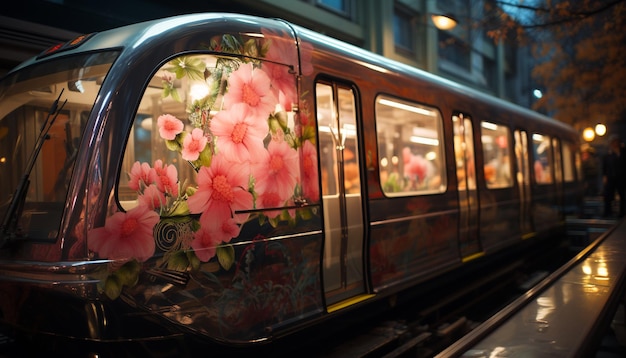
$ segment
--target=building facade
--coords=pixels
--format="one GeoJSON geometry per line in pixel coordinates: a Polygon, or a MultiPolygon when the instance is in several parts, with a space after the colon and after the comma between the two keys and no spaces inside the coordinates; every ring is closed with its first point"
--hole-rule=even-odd
{"type": "Polygon", "coordinates": [[[30,57],[55,44],[72,38],[77,34],[94,32],[145,20],[186,13],[215,11],[236,12],[271,17],[278,17],[393,59],[475,88],[526,107],[531,106],[530,55],[517,46],[495,42],[486,36],[486,31],[477,25],[483,13],[483,1],[456,0],[214,0],[210,2],[191,0],[185,2],[134,0],[85,1],[81,0],[25,0],[14,3],[14,7],[0,9],[0,75],[30,57]],[[435,13],[454,17],[459,24],[448,30],[437,29],[431,18],[435,13]]]}

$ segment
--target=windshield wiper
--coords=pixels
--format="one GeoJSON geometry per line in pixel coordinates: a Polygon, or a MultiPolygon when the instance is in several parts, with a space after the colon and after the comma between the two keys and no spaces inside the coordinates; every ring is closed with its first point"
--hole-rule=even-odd
{"type": "Polygon", "coordinates": [[[0,249],[8,242],[22,236],[19,228],[17,224],[22,213],[30,181],[29,177],[44,143],[49,137],[48,133],[67,101],[67,98],[59,107],[59,102],[64,90],[63,88],[59,95],[52,105],[44,122],[41,128],[40,133],[25,169],[24,174],[17,187],[3,221],[0,230],[2,234],[0,238],[0,249]]]}

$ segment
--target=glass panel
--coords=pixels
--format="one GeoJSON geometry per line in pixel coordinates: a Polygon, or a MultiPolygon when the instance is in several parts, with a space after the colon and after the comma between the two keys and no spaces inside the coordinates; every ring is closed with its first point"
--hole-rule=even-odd
{"type": "Polygon", "coordinates": [[[335,107],[333,103],[333,94],[331,86],[324,84],[316,84],[316,107],[319,130],[320,164],[321,169],[322,191],[323,195],[338,195],[338,183],[337,178],[338,176],[336,168],[337,156],[335,145],[334,133],[336,133],[336,118],[335,107]]]}
{"type": "MultiPolygon", "coordinates": [[[[223,217],[242,226],[249,216],[237,212],[256,209],[269,220],[287,219],[295,214],[283,208],[294,205],[294,198],[306,191],[300,180],[300,150],[304,153],[306,149],[296,137],[294,113],[280,97],[270,74],[281,69],[280,65],[267,62],[243,62],[238,59],[204,54],[179,57],[169,62],[157,71],[145,89],[125,151],[122,172],[126,174],[119,177],[117,196],[122,208],[127,211],[139,206],[149,206],[163,217],[202,213],[201,222],[211,214],[218,218],[223,217]]],[[[232,231],[224,241],[230,240],[238,230],[231,224],[232,231]]]]}
{"type": "Polygon", "coordinates": [[[413,36],[414,30],[412,24],[412,18],[411,14],[396,8],[394,12],[393,23],[393,29],[395,45],[403,50],[412,52],[414,49],[414,45],[413,36]]]}
{"type": "Polygon", "coordinates": [[[116,52],[103,52],[54,60],[32,66],[9,75],[3,82],[6,86],[0,87],[0,174],[0,218],[10,221],[5,230],[19,229],[17,234],[36,239],[55,240],[66,199],[75,161],[91,109],[99,92],[101,84],[117,54],[116,52]],[[14,198],[16,203],[9,206],[14,198]],[[21,206],[23,210],[13,210],[21,206]],[[18,187],[24,190],[17,191],[18,187]]]}
{"type": "Polygon", "coordinates": [[[517,180],[521,191],[524,186],[529,185],[529,167],[527,163],[529,163],[527,149],[527,139],[526,132],[515,130],[515,149],[517,164],[517,180]]]}
{"type": "Polygon", "coordinates": [[[553,162],[550,137],[545,135],[537,134],[532,134],[532,144],[534,162],[533,167],[535,182],[539,184],[551,184],[553,181],[553,162]]]}
{"type": "Polygon", "coordinates": [[[455,157],[458,185],[458,189],[461,190],[471,189],[472,190],[476,189],[475,170],[474,142],[473,139],[472,122],[470,118],[465,117],[460,113],[457,115],[453,116],[454,130],[454,137],[455,157]]]}
{"type": "Polygon", "coordinates": [[[350,4],[352,0],[316,0],[318,5],[319,5],[334,12],[338,13],[342,15],[348,15],[350,12],[350,4]]]}
{"type": "Polygon", "coordinates": [[[445,191],[446,175],[445,171],[442,120],[438,110],[414,103],[381,96],[376,100],[376,120],[379,156],[380,160],[380,177],[384,194],[391,196],[410,195],[432,193],[445,191]]]}
{"type": "Polygon", "coordinates": [[[481,137],[483,149],[484,163],[484,174],[486,182],[488,188],[499,188],[512,187],[513,183],[512,171],[510,155],[511,151],[511,146],[509,141],[510,135],[510,131],[508,127],[501,125],[483,121],[481,124],[481,137]]]}
{"type": "Polygon", "coordinates": [[[574,147],[572,143],[567,142],[563,142],[562,150],[563,162],[564,182],[571,182],[575,181],[575,167],[573,151],[574,147]]]}
{"type": "Polygon", "coordinates": [[[358,164],[358,156],[356,130],[356,115],[354,97],[352,90],[340,88],[338,90],[338,103],[340,111],[340,123],[342,124],[341,133],[343,143],[344,177],[344,182],[346,194],[360,193],[360,180],[358,164]]]}

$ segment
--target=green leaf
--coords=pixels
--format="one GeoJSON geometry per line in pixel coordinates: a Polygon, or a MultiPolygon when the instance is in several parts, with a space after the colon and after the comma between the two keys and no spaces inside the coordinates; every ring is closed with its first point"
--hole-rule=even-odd
{"type": "Polygon", "coordinates": [[[166,148],[171,151],[178,151],[182,150],[182,148],[177,140],[165,140],[166,148]]]}
{"type": "Polygon", "coordinates": [[[189,261],[184,251],[177,251],[172,254],[169,258],[167,262],[167,268],[171,270],[181,271],[182,272],[186,271],[189,265],[189,261]]]}
{"type": "Polygon", "coordinates": [[[194,195],[197,190],[197,188],[193,186],[188,186],[185,191],[185,193],[187,196],[191,196],[194,195]]]}
{"type": "Polygon", "coordinates": [[[196,163],[200,165],[198,166],[204,166],[208,167],[211,165],[212,155],[211,146],[209,142],[205,147],[201,153],[200,151],[199,157],[196,163]]]}
{"type": "Polygon", "coordinates": [[[225,270],[229,270],[233,264],[235,259],[235,253],[233,245],[219,245],[216,251],[217,257],[221,267],[225,270]]]}
{"type": "Polygon", "coordinates": [[[254,39],[250,39],[245,42],[244,47],[244,54],[251,57],[258,57],[259,53],[256,42],[254,39]]]}
{"type": "Polygon", "coordinates": [[[225,50],[225,52],[229,52],[239,54],[241,54],[241,45],[237,38],[229,34],[225,34],[222,38],[222,50],[225,50]]]}
{"type": "Polygon", "coordinates": [[[286,112],[284,111],[279,111],[281,112],[277,112],[274,116],[278,122],[283,131],[287,131],[288,129],[288,116],[286,112]]]}
{"type": "Polygon", "coordinates": [[[186,251],[187,258],[189,262],[189,264],[192,270],[198,270],[200,267],[201,262],[200,261],[193,250],[188,250],[190,251],[186,251]]]}
{"type": "Polygon", "coordinates": [[[116,271],[111,275],[116,277],[120,285],[124,286],[131,287],[137,284],[141,267],[141,265],[135,260],[127,262],[123,265],[116,271]]]}
{"type": "Polygon", "coordinates": [[[309,140],[312,144],[316,144],[316,138],[315,129],[311,126],[306,126],[308,127],[303,127],[302,136],[302,142],[306,141],[304,140],[309,140]]]}
{"type": "Polygon", "coordinates": [[[204,80],[204,72],[206,68],[206,64],[201,59],[196,57],[182,56],[170,62],[173,67],[173,71],[176,75],[176,79],[180,79],[184,77],[188,77],[195,80],[204,80]]]}
{"type": "Polygon", "coordinates": [[[182,200],[177,200],[174,205],[172,209],[170,211],[170,216],[182,216],[189,215],[190,213],[188,206],[186,201],[182,200]]]}
{"type": "Polygon", "coordinates": [[[309,220],[313,218],[314,214],[312,213],[310,208],[306,208],[306,207],[297,210],[297,216],[298,216],[304,220],[309,220]]]}
{"type": "Polygon", "coordinates": [[[123,285],[120,282],[117,276],[113,275],[109,275],[111,276],[108,276],[105,282],[104,288],[104,292],[107,297],[113,300],[117,299],[120,295],[122,290],[123,285]]]}
{"type": "Polygon", "coordinates": [[[180,96],[175,87],[171,88],[170,93],[171,96],[175,101],[180,102],[182,101],[180,96]]]}

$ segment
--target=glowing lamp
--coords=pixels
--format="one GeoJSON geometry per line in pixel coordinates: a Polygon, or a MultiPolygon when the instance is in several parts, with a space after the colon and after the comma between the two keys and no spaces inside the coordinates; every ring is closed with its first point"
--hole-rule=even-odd
{"type": "Polygon", "coordinates": [[[443,30],[450,30],[454,28],[458,23],[458,22],[455,18],[450,15],[433,14],[432,13],[431,18],[434,24],[438,29],[443,30]]]}
{"type": "Polygon", "coordinates": [[[595,132],[593,128],[589,127],[583,130],[583,139],[588,142],[593,141],[593,140],[595,137],[595,132]]]}

